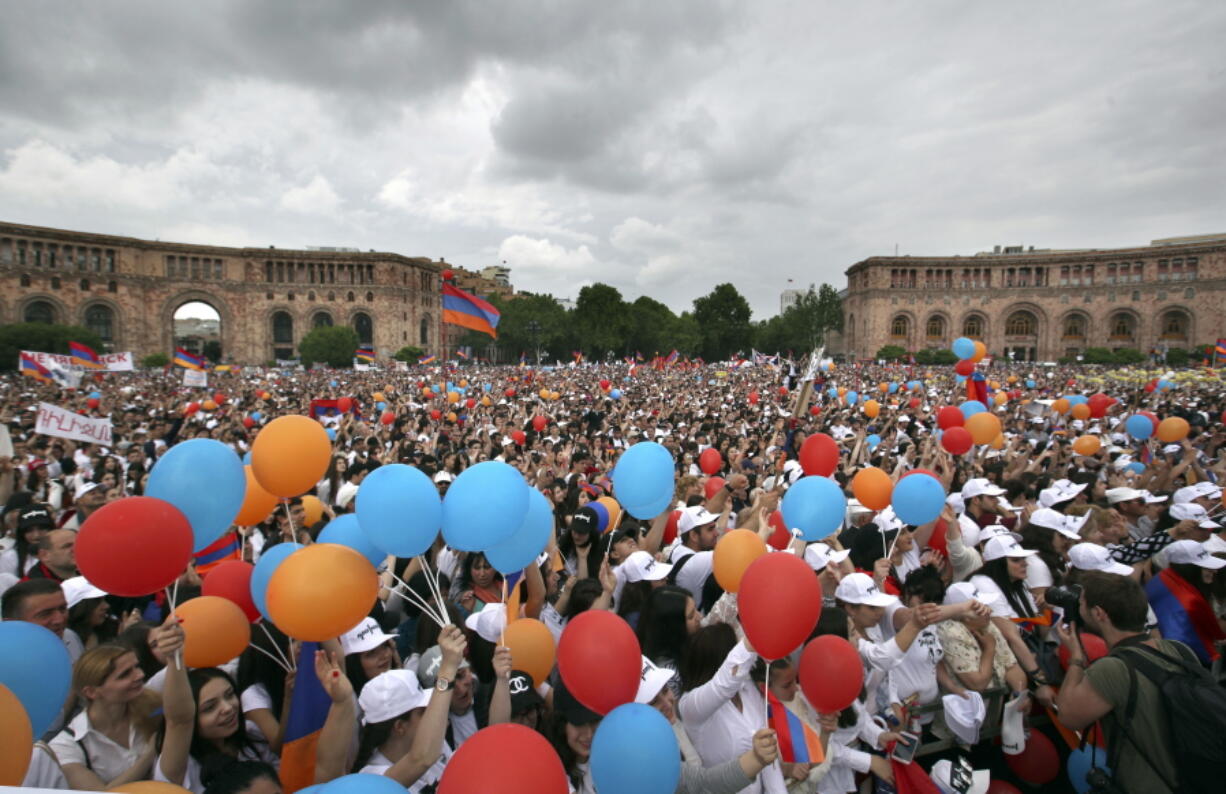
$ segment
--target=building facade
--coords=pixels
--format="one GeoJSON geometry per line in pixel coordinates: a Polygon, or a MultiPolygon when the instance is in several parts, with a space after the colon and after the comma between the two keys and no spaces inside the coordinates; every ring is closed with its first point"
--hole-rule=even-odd
{"type": "Polygon", "coordinates": [[[175,343],[173,316],[185,304],[198,301],[210,305],[221,317],[217,333],[223,362],[258,365],[277,359],[296,358],[298,342],[315,326],[341,324],[352,326],[363,343],[373,344],[381,360],[408,344],[439,355],[442,351],[441,264],[428,259],[373,252],[216,247],[145,240],[4,223],[0,225],[0,323],[35,321],[82,325],[96,331],[110,351],[131,351],[139,357],[156,352],[172,353],[175,343]]]}
{"type": "Polygon", "coordinates": [[[897,345],[909,351],[946,348],[960,335],[983,341],[992,355],[1017,360],[1052,361],[1077,355],[1087,348],[1135,349],[1145,353],[1191,348],[1226,336],[1226,234],[1154,240],[1149,246],[1123,249],[1062,251],[1009,248],[963,257],[870,257],[847,268],[847,292],[843,302],[843,343],[849,357],[871,359],[882,346],[897,345]]]}

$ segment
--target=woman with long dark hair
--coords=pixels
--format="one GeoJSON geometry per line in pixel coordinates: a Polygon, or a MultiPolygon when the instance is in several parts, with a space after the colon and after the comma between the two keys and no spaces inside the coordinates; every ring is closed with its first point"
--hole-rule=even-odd
{"type": "Polygon", "coordinates": [[[666,585],[652,590],[643,606],[636,631],[643,654],[657,666],[670,669],[674,674],[667,685],[678,698],[681,693],[681,681],[678,673],[684,662],[689,641],[701,629],[702,621],[691,593],[683,588],[672,585],[666,585]]]}
{"type": "Polygon", "coordinates": [[[547,735],[562,762],[571,790],[577,794],[596,794],[589,765],[593,737],[602,717],[577,701],[560,679],[553,692],[553,713],[548,724],[547,735]]]}
{"type": "Polygon", "coordinates": [[[460,563],[460,571],[452,588],[452,601],[459,606],[465,615],[480,611],[485,605],[501,603],[503,577],[490,563],[483,552],[471,552],[466,554],[460,563]]]}
{"type": "Polygon", "coordinates": [[[244,716],[252,725],[250,732],[253,739],[266,741],[272,753],[280,752],[287,723],[295,678],[287,674],[283,666],[276,660],[283,657],[288,660],[297,658],[296,644],[274,626],[265,622],[265,630],[253,631],[250,645],[240,657],[237,673],[237,684],[244,716]]]}

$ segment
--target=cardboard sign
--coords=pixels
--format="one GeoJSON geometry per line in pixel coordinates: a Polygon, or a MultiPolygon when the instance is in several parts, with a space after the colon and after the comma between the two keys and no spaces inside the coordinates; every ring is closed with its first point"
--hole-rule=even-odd
{"type": "MultiPolygon", "coordinates": [[[[84,369],[78,360],[70,356],[57,354],[31,351],[20,351],[24,354],[34,359],[44,366],[54,364],[65,369],[84,369]]],[[[123,352],[121,353],[98,354],[98,358],[104,370],[113,372],[134,370],[134,361],[132,352],[123,352]]]]}
{"type": "Polygon", "coordinates": [[[44,402],[39,402],[35,433],[108,446],[112,445],[112,424],[110,418],[96,418],[83,416],[72,411],[44,402]]]}
{"type": "Polygon", "coordinates": [[[187,387],[194,387],[207,388],[208,384],[208,375],[206,371],[188,369],[184,369],[183,385],[187,387]]]}

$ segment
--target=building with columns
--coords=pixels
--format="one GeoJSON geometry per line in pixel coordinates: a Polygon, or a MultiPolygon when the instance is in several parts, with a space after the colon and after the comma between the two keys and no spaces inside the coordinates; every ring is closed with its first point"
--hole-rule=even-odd
{"type": "Polygon", "coordinates": [[[1226,233],[1155,240],[1149,246],[1098,250],[1039,250],[1010,247],[963,257],[870,257],[847,268],[847,291],[843,303],[843,344],[848,356],[868,360],[884,345],[897,345],[909,351],[946,348],[960,335],[985,342],[990,355],[1030,361],[1052,361],[1081,353],[1087,348],[1134,349],[1144,352],[1187,349],[1226,337],[1226,233]]]}
{"type": "Polygon", "coordinates": [[[407,344],[441,355],[443,335],[440,262],[390,253],[337,250],[296,250],[273,248],[238,248],[161,242],[0,222],[0,323],[35,321],[82,325],[96,331],[110,351],[132,351],[138,358],[154,352],[172,353],[175,344],[173,315],[185,304],[197,301],[210,305],[220,317],[219,338],[223,362],[254,365],[297,357],[297,344],[314,326],[339,324],[352,325],[363,343],[373,344],[380,359],[386,359],[407,344]]]}

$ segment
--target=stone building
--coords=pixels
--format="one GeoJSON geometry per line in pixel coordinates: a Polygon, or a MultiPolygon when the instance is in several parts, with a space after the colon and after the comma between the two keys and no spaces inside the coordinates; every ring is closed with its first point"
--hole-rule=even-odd
{"type": "Polygon", "coordinates": [[[352,325],[362,342],[373,344],[383,360],[407,344],[442,354],[441,264],[428,259],[377,252],[236,248],[173,243],[0,223],[0,323],[31,321],[79,324],[95,330],[111,351],[131,351],[139,357],[155,352],[174,352],[174,313],[185,304],[196,301],[210,305],[219,314],[222,360],[243,365],[297,357],[297,344],[314,326],[340,324],[352,325]]]}
{"type": "Polygon", "coordinates": [[[1226,336],[1226,234],[1154,240],[1149,246],[1106,250],[1023,250],[1021,246],[963,257],[870,257],[847,269],[848,286],[843,303],[844,322],[843,343],[849,357],[869,359],[884,345],[898,345],[909,351],[947,347],[960,335],[985,342],[991,355],[1023,360],[1053,361],[1094,347],[1138,350],[1144,353],[1191,348],[1226,336]]]}

